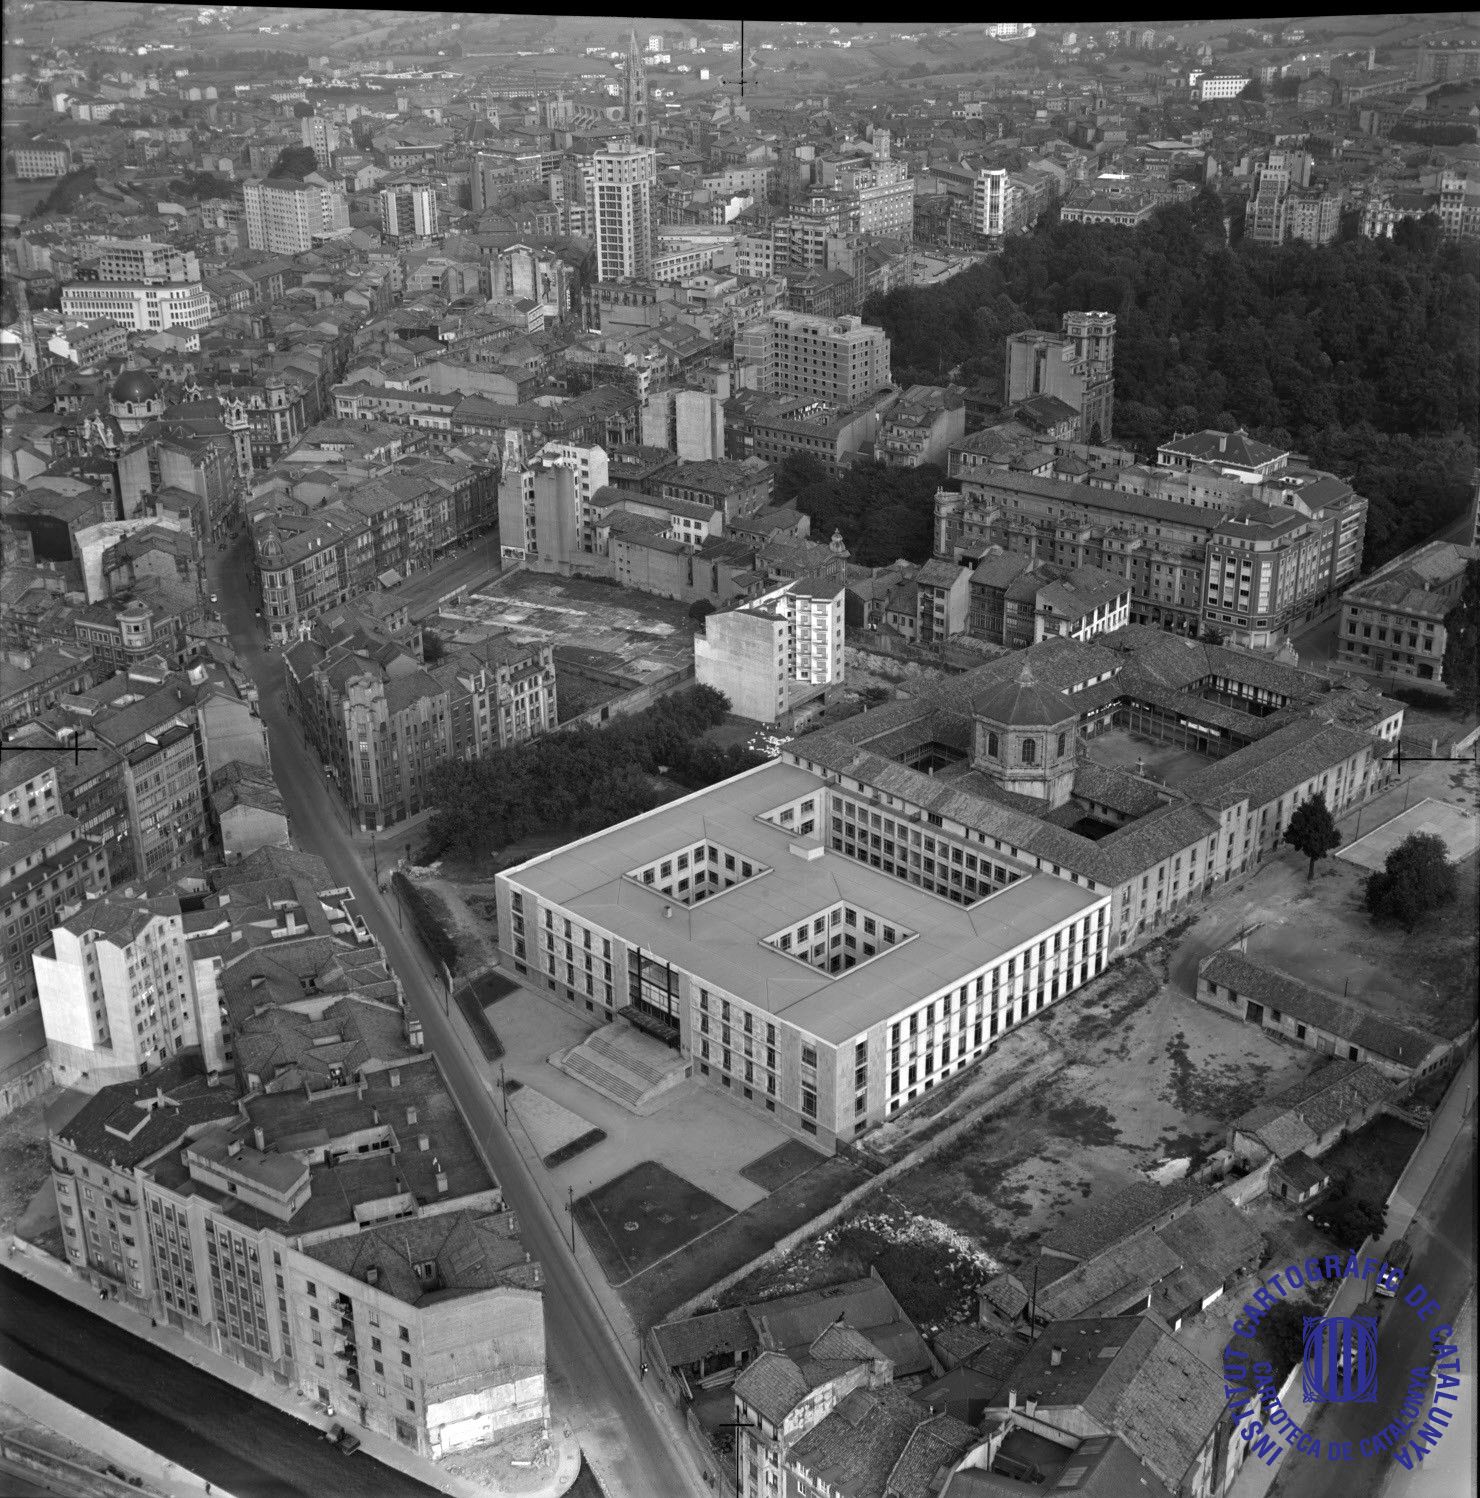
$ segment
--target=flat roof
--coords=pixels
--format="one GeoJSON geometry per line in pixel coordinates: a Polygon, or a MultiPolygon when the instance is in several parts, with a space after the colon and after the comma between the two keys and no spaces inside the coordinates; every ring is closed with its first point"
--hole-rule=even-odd
{"type": "MultiPolygon", "coordinates": [[[[969,909],[830,850],[817,851],[817,841],[756,819],[761,814],[806,795],[840,788],[810,771],[778,760],[504,872],[499,876],[725,991],[830,1043],[840,1044],[981,967],[1004,958],[1065,920],[1107,901],[1108,895],[1028,870],[1023,878],[969,909]],[[915,937],[835,977],[765,946],[766,937],[841,901],[884,913],[915,937]],[[705,840],[770,867],[772,871],[688,907],[623,876],[632,869],[705,840]],[[793,842],[813,850],[809,859],[791,853],[793,842]]],[[[1006,855],[983,849],[983,857],[1022,868],[1006,855]]]]}

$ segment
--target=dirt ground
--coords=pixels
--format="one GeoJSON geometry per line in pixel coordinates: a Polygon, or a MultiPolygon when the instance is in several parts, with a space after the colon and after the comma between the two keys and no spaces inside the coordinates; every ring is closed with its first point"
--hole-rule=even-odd
{"type": "Polygon", "coordinates": [[[425,877],[416,879],[416,884],[440,906],[450,924],[460,954],[459,977],[469,977],[496,965],[496,927],[493,922],[495,890],[492,882],[464,882],[442,877],[425,877]]]}
{"type": "Polygon", "coordinates": [[[50,1179],[50,1160],[46,1139],[44,1108],[47,1102],[59,1094],[53,1093],[29,1103],[0,1120],[0,1235],[12,1233],[34,1196],[50,1179]]]}

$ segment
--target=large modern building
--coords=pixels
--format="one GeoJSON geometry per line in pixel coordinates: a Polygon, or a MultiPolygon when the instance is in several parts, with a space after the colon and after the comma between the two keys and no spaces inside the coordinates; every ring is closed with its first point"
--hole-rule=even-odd
{"type": "Polygon", "coordinates": [[[609,282],[624,278],[642,280],[650,277],[652,260],[657,247],[657,153],[652,147],[639,145],[630,140],[613,140],[592,155],[587,190],[594,214],[598,281],[609,282]]]}
{"type": "Polygon", "coordinates": [[[379,195],[382,233],[393,239],[435,237],[439,232],[439,216],[435,190],[430,184],[409,182],[383,188],[379,195]]]}
{"type": "Polygon", "coordinates": [[[857,840],[876,804],[798,762],[766,765],[497,876],[500,944],[513,967],[573,1010],[585,1003],[609,1021],[626,1009],[665,1031],[708,1084],[829,1148],[877,1124],[985,1054],[995,1038],[1099,971],[1105,957],[1108,895],[1031,872],[1014,858],[972,852],[970,886],[950,898],[950,857],[966,844],[902,812],[897,863],[891,810],[890,856],[884,864],[857,840]]]}
{"type": "Polygon", "coordinates": [[[111,239],[99,243],[98,281],[150,284],[200,282],[201,272],[196,252],[144,239],[131,240],[111,239]]]}
{"type": "Polygon", "coordinates": [[[748,359],[758,366],[756,388],[776,395],[818,399],[838,408],[854,406],[890,385],[890,341],[880,328],[864,324],[857,315],[833,318],[778,309],[736,333],[736,359],[748,359]]]}
{"type": "Polygon", "coordinates": [[[248,246],[280,255],[296,255],[312,249],[315,243],[349,230],[347,197],[343,191],[323,183],[284,178],[269,178],[259,182],[248,182],[243,187],[248,246]]]}
{"type": "Polygon", "coordinates": [[[209,324],[212,314],[210,295],[205,285],[198,281],[134,282],[93,281],[70,284],[62,290],[62,313],[69,321],[86,322],[103,317],[126,329],[142,333],[156,333],[175,328],[199,329],[209,324]]]}
{"type": "Polygon", "coordinates": [[[1444,619],[1460,599],[1467,567],[1480,559],[1480,548],[1432,540],[1393,559],[1344,592],[1337,646],[1340,663],[1357,669],[1423,681],[1440,682],[1447,637],[1444,619]]]}
{"type": "Polygon", "coordinates": [[[694,637],[696,681],[726,693],[735,714],[767,723],[789,718],[802,703],[819,698],[826,687],[840,685],[844,674],[844,586],[839,582],[813,578],[790,582],[735,607],[707,615],[704,634],[694,637]]]}
{"type": "Polygon", "coordinates": [[[979,235],[998,238],[1006,234],[1011,226],[1011,208],[1012,188],[1008,171],[1004,169],[983,169],[978,172],[973,184],[971,207],[971,225],[979,235]]]}
{"type": "Polygon", "coordinates": [[[1402,706],[1252,654],[1134,626],[1092,640],[1050,639],[912,697],[793,740],[774,762],[498,875],[500,954],[532,987],[569,1011],[663,1035],[708,1084],[829,1147],[882,1121],[986,1053],[996,1038],[1094,977],[1113,954],[1276,849],[1293,808],[1316,791],[1339,813],[1361,803],[1384,783],[1383,762],[1401,731],[1402,706]],[[1204,760],[1172,784],[1093,759],[1089,746],[1114,728],[1194,751],[1204,760]]]}

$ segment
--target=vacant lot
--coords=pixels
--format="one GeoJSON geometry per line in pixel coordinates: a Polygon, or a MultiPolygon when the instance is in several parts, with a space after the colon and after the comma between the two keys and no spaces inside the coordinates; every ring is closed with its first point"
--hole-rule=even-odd
{"type": "Polygon", "coordinates": [[[1336,858],[1319,865],[1313,882],[1302,882],[1287,898],[1261,912],[1262,924],[1247,939],[1247,955],[1326,991],[1347,994],[1391,1018],[1449,1035],[1471,1024],[1475,1014],[1475,947],[1476,857],[1461,864],[1459,901],[1412,932],[1374,924],[1365,911],[1362,897],[1368,870],[1336,858]]]}
{"type": "Polygon", "coordinates": [[[38,1191],[49,1182],[51,1173],[44,1112],[45,1103],[58,1095],[51,1093],[16,1110],[0,1121],[0,1234],[12,1233],[38,1191]]]}
{"type": "Polygon", "coordinates": [[[979,1066],[910,1114],[870,1136],[868,1153],[895,1162],[956,1122],[977,1116],[959,1137],[862,1202],[856,1214],[728,1291],[727,1302],[837,1282],[876,1267],[902,1302],[929,1321],[952,1319],[994,1264],[1016,1266],[1028,1258],[1041,1234],[1089,1198],[1114,1193],[1170,1159],[1196,1160],[1219,1146],[1227,1122],[1269,1093],[1294,1082],[1320,1060],[1198,1006],[1166,985],[1166,964],[1174,936],[1123,962],[1069,1001],[1007,1037],[979,1066]]]}
{"type": "Polygon", "coordinates": [[[1422,1139],[1420,1130],[1398,1119],[1382,1115],[1359,1131],[1345,1139],[1322,1158],[1322,1164],[1330,1168],[1332,1175],[1332,1191],[1367,1201],[1378,1207],[1385,1207],[1388,1196],[1422,1139]]]}

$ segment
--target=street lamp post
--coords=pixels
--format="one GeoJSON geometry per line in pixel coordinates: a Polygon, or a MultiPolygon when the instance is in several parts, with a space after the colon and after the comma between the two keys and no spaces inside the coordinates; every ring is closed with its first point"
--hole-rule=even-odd
{"type": "Polygon", "coordinates": [[[508,1095],[504,1064],[500,1064],[500,1088],[503,1101],[503,1118],[506,1128],[508,1124],[508,1095]]]}
{"type": "Polygon", "coordinates": [[[576,1251],[575,1228],[573,1193],[573,1186],[568,1186],[568,1210],[570,1217],[571,1249],[573,1256],[576,1251]]]}

